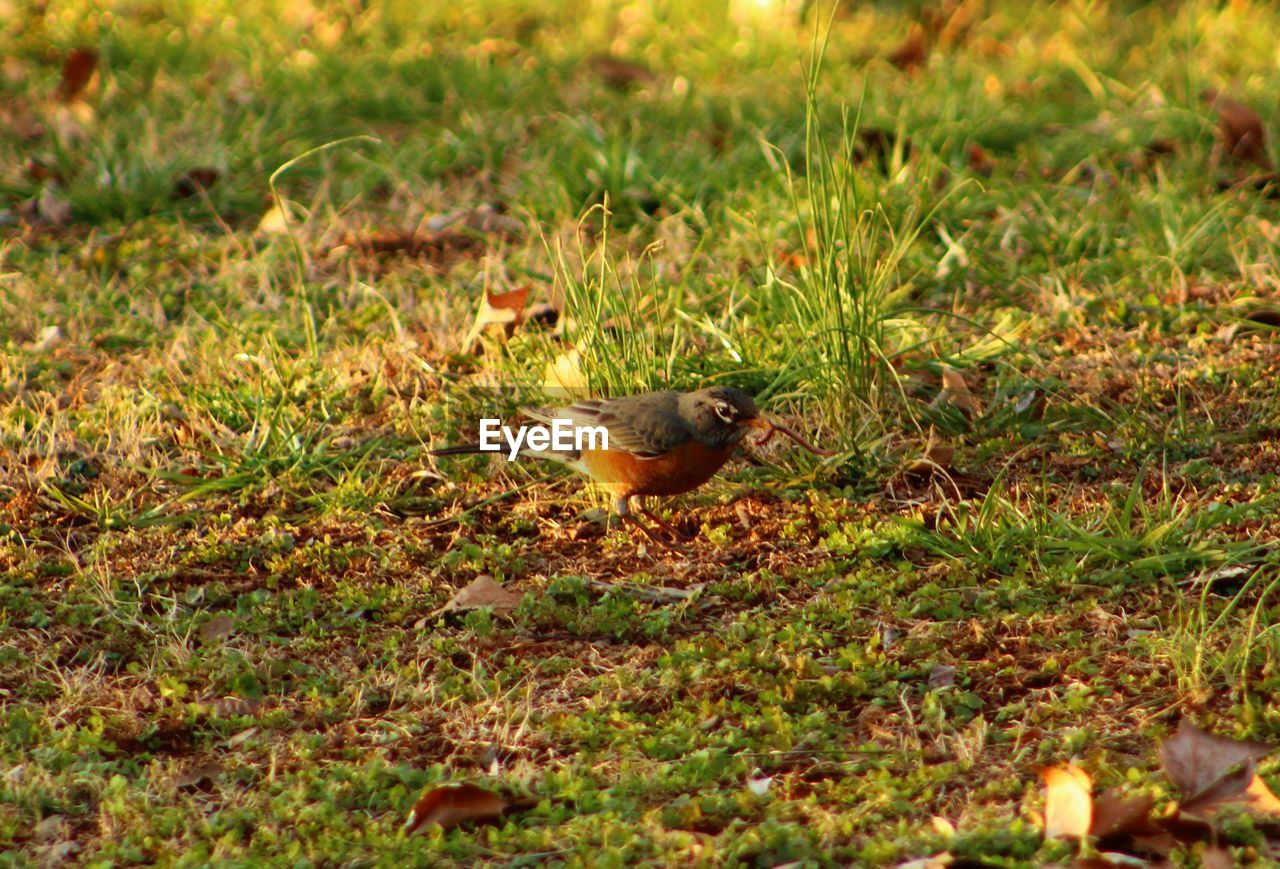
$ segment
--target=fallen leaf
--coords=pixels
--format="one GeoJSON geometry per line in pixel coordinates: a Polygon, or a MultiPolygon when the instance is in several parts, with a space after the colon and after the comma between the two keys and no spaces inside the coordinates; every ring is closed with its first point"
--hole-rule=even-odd
{"type": "Polygon", "coordinates": [[[1166,774],[1184,795],[1179,808],[1194,814],[1213,810],[1219,803],[1230,801],[1244,793],[1252,783],[1256,762],[1270,753],[1273,747],[1262,743],[1236,740],[1210,734],[1184,719],[1175,734],[1161,747],[1161,761],[1166,774]]]}
{"type": "Polygon", "coordinates": [[[475,321],[462,346],[471,348],[483,330],[492,325],[503,325],[508,338],[521,322],[531,285],[527,284],[513,290],[497,293],[486,289],[475,321]]]}
{"type": "Polygon", "coordinates": [[[1266,171],[1271,171],[1272,163],[1266,147],[1265,132],[1261,118],[1253,109],[1238,101],[1222,95],[1214,89],[1207,89],[1200,94],[1204,101],[1217,110],[1219,118],[1219,132],[1223,148],[1227,155],[1237,160],[1254,165],[1266,171]]]}
{"type": "Polygon", "coordinates": [[[496,613],[509,612],[517,608],[524,598],[524,594],[511,591],[507,589],[487,574],[482,574],[460,591],[444,606],[443,611],[470,610],[490,606],[496,613]]]}
{"type": "MultiPolygon", "coordinates": [[[[1215,838],[1217,834],[1213,826],[1201,819],[1181,812],[1175,806],[1171,813],[1162,817],[1154,818],[1153,822],[1166,837],[1159,845],[1166,848],[1166,854],[1169,847],[1167,843],[1169,839],[1185,844],[1209,841],[1215,838]]],[[[1157,844],[1158,837],[1135,837],[1135,845],[1150,845],[1157,844]]]]}
{"type": "Polygon", "coordinates": [[[931,669],[928,678],[928,685],[933,688],[950,687],[954,686],[956,674],[957,670],[955,666],[943,664],[935,664],[931,669]]]}
{"type": "Polygon", "coordinates": [[[1147,796],[1125,797],[1115,789],[1109,789],[1101,794],[1093,801],[1092,818],[1088,834],[1101,840],[1120,835],[1131,834],[1147,835],[1159,832],[1150,821],[1154,800],[1147,796]]]}
{"type": "Polygon", "coordinates": [[[1092,819],[1091,779],[1080,767],[1069,764],[1065,766],[1042,768],[1039,772],[1045,784],[1046,796],[1044,827],[1045,839],[1060,838],[1081,839],[1089,833],[1092,819]]]}
{"type": "Polygon", "coordinates": [[[927,58],[928,52],[925,30],[919,23],[913,23],[908,35],[901,45],[887,56],[888,61],[896,67],[903,70],[914,70],[923,64],[927,58]]]}
{"type": "Polygon", "coordinates": [[[581,353],[574,347],[547,363],[542,384],[544,392],[553,398],[563,400],[589,397],[589,390],[586,376],[581,367],[581,353]]]}
{"type": "Polygon", "coordinates": [[[63,63],[62,74],[57,93],[58,100],[68,103],[78,99],[88,86],[97,69],[99,56],[93,49],[77,48],[69,52],[63,63]]]}
{"type": "Polygon", "coordinates": [[[936,407],[946,405],[954,406],[962,415],[970,418],[979,414],[979,406],[976,398],[970,390],[962,374],[957,370],[949,366],[944,365],[942,371],[942,388],[932,404],[936,407]]]}
{"type": "Polygon", "coordinates": [[[507,800],[498,795],[469,783],[442,786],[428,791],[414,804],[403,826],[403,831],[410,836],[424,832],[430,825],[437,825],[446,831],[463,824],[492,822],[502,817],[508,806],[507,800]]]}
{"type": "Polygon", "coordinates": [[[190,198],[212,187],[221,177],[219,170],[213,167],[203,166],[193,168],[175,180],[171,194],[171,199],[176,200],[190,198]]]}

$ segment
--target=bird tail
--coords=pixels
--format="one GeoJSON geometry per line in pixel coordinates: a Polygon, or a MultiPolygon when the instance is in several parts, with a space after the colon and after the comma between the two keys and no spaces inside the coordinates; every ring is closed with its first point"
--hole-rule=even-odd
{"type": "Polygon", "coordinates": [[[430,450],[428,454],[434,456],[450,456],[457,455],[478,454],[484,451],[478,443],[476,444],[461,444],[430,450]]]}

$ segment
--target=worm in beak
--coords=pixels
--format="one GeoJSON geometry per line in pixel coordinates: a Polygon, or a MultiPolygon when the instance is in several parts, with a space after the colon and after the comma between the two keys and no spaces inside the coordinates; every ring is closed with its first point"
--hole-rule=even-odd
{"type": "Polygon", "coordinates": [[[753,446],[760,447],[769,442],[775,434],[780,432],[790,438],[803,448],[816,455],[824,457],[836,456],[836,451],[819,448],[813,445],[795,431],[783,424],[759,417],[744,422],[745,425],[762,430],[764,434],[753,442],[753,446]]]}

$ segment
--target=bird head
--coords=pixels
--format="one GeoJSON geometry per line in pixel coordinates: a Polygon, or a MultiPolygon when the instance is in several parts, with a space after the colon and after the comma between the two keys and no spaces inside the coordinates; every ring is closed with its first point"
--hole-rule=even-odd
{"type": "Polygon", "coordinates": [[[815,454],[826,457],[835,455],[834,451],[817,448],[790,428],[776,421],[765,418],[750,395],[735,387],[715,386],[682,395],[680,401],[680,414],[693,428],[698,439],[709,447],[722,449],[738,444],[752,429],[763,432],[754,445],[763,445],[776,433],[780,432],[815,454]]]}

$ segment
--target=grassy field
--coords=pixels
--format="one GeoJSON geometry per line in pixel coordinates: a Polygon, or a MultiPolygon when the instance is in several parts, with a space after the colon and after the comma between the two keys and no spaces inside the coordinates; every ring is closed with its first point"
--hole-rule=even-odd
{"type": "MultiPolygon", "coordinates": [[[[967,2],[959,6],[763,3],[636,3],[60,2],[0,1],[0,684],[0,865],[447,865],[451,864],[888,865],[947,852],[961,865],[1069,865],[1077,845],[1043,838],[1041,767],[1075,761],[1098,783],[1169,807],[1179,795],[1161,770],[1159,747],[1184,717],[1222,735],[1280,743],[1277,516],[1280,199],[1224,146],[1210,87],[1255,109],[1267,128],[1280,105],[1280,17],[1264,3],[967,2]],[[601,496],[553,466],[426,455],[467,436],[471,420],[548,400],[549,369],[600,394],[733,383],[840,455],[826,461],[779,444],[661,510],[698,541],[669,553],[600,523],[601,496]],[[499,823],[402,835],[401,824],[422,791],[451,781],[478,784],[521,804],[499,823]],[[516,608],[445,608],[481,575],[523,596],[516,608]]],[[[1266,831],[1240,816],[1219,833],[1238,861],[1268,860],[1266,831]]],[[[1175,864],[1196,865],[1199,846],[1174,850],[1175,864]]]]}

